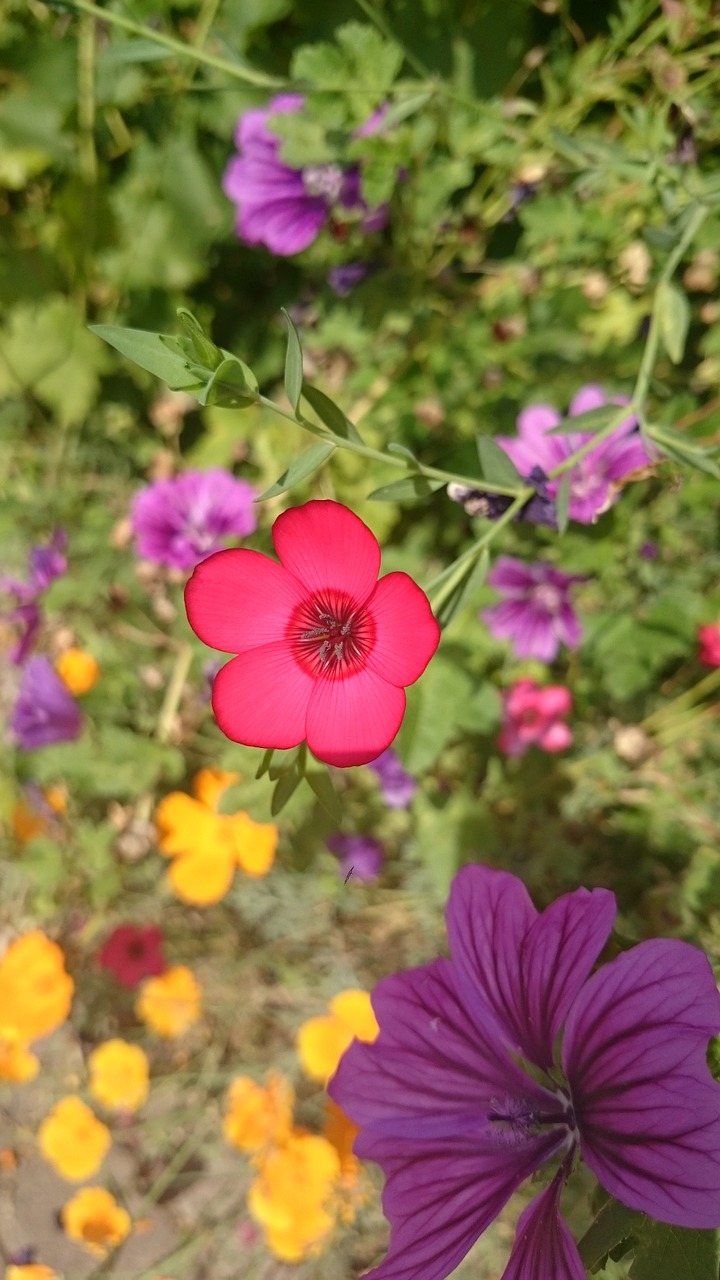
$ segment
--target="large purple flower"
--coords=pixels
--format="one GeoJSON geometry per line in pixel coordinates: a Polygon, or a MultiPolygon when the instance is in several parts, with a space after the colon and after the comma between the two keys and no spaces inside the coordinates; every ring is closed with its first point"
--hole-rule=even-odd
{"type": "Polygon", "coordinates": [[[223,548],[228,538],[246,536],[256,529],[256,520],[253,505],[255,491],[250,484],[221,469],[211,469],[206,471],[188,471],[176,477],[151,484],[136,495],[131,514],[132,527],[136,536],[138,554],[144,559],[173,568],[184,570],[193,568],[212,553],[223,548]]]}
{"type": "Polygon", "coordinates": [[[570,602],[570,589],[574,583],[585,581],[581,575],[569,575],[542,562],[527,564],[513,557],[499,556],[486,581],[505,597],[503,601],[483,611],[480,615],[494,637],[510,639],[517,657],[549,662],[555,658],[562,643],[571,649],[577,648],[582,638],[582,629],[570,602]]]}
{"type": "MultiPolygon", "coordinates": [[[[346,169],[335,163],[308,165],[301,169],[293,169],[280,158],[280,138],[267,126],[273,116],[299,111],[304,105],[303,95],[281,94],[272,99],[267,107],[248,110],[238,120],[235,138],[239,153],[231,158],[224,173],[222,190],[237,205],[236,234],[249,245],[263,244],[275,255],[288,256],[301,252],[314,241],[335,208],[364,211],[363,228],[368,231],[379,229],[387,220],[386,207],[369,210],[361,197],[359,171],[356,166],[346,169]]],[[[356,132],[360,135],[377,128],[375,116],[356,132]]]]}
{"type": "Polygon", "coordinates": [[[82,713],[48,659],[43,656],[36,656],[29,659],[25,666],[20,689],[11,718],[11,731],[19,746],[27,751],[55,743],[73,740],[79,736],[83,727],[82,713]]]}
{"type": "MultiPolygon", "coordinates": [[[[606,510],[616,502],[620,491],[616,482],[651,461],[637,430],[637,420],[630,416],[570,470],[569,513],[571,518],[582,523],[592,523],[606,510]]],[[[523,475],[538,465],[548,474],[582,445],[594,438],[592,433],[563,434],[555,436],[547,434],[563,420],[554,408],[543,404],[534,404],[522,411],[517,420],[518,434],[516,438],[497,437],[499,442],[523,475]]],[[[608,404],[622,405],[628,401],[621,397],[607,397],[600,387],[590,384],[580,389],[570,404],[568,416],[576,416],[608,404]]],[[[559,479],[549,481],[548,492],[555,498],[560,483],[559,479]]]]}
{"type": "Polygon", "coordinates": [[[0,590],[14,597],[14,606],[8,610],[4,610],[0,616],[19,627],[18,639],[9,656],[11,662],[20,665],[24,663],[34,644],[42,622],[42,614],[39,602],[40,597],[56,579],[64,574],[67,568],[65,552],[67,545],[67,536],[64,530],[58,529],[53,534],[50,542],[46,545],[41,544],[32,548],[29,557],[29,576],[27,582],[0,575],[0,590]]]}
{"type": "Polygon", "coordinates": [[[720,999],[708,960],[700,951],[679,940],[644,941],[589,976],[613,926],[615,896],[605,889],[567,893],[539,915],[520,880],[507,873],[469,865],[455,876],[447,912],[451,957],[382,980],[371,995],[381,1032],[375,1043],[352,1042],[328,1088],[332,1097],[360,1128],[354,1153],[381,1165],[385,1173],[384,1210],[391,1224],[389,1253],[367,1280],[443,1280],[458,1264],[521,1183],[551,1158],[559,1161],[555,1177],[524,1211],[503,1280],[584,1280],[585,1273],[575,1243],[560,1215],[559,1195],[576,1159],[582,1158],[606,1190],[627,1206],[667,1223],[694,1229],[720,1226],[720,1090],[705,1064],[708,1039],[720,1030],[720,999]]]}

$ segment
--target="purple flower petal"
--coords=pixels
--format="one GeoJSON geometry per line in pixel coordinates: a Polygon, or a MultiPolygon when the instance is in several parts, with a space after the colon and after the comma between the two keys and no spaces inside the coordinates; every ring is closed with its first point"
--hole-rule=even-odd
{"type": "Polygon", "coordinates": [[[11,731],[21,749],[28,751],[44,746],[77,738],[83,729],[83,717],[79,708],[47,658],[37,656],[29,659],[24,669],[20,691],[11,718],[11,731]]]}
{"type": "Polygon", "coordinates": [[[562,1168],[550,1184],[524,1210],[518,1222],[515,1241],[508,1265],[500,1280],[586,1280],[586,1273],[574,1240],[559,1211],[559,1197],[566,1174],[562,1168]]]}
{"type": "Polygon", "coordinates": [[[602,968],[585,984],[568,1018],[563,1048],[563,1061],[577,1117],[584,1159],[605,1188],[630,1208],[641,1210],[661,1221],[690,1228],[720,1227],[720,1086],[712,1080],[706,1062],[707,1039],[720,1031],[720,999],[709,963],[703,953],[678,940],[647,940],[602,968]]]}
{"type": "Polygon", "coordinates": [[[611,931],[616,909],[614,895],[605,889],[590,891],[582,888],[558,899],[539,915],[521,882],[511,874],[472,864],[461,869],[454,879],[447,910],[448,937],[463,999],[482,1031],[489,1024],[507,1045],[543,1069],[553,1065],[553,1044],[575,998],[586,980],[611,931]]]}
{"type": "Polygon", "coordinates": [[[380,784],[382,797],[386,805],[391,808],[406,808],[412,800],[417,789],[417,783],[414,777],[405,771],[398,757],[392,748],[388,748],[368,766],[377,774],[380,784]]]}
{"type": "Polygon", "coordinates": [[[228,538],[247,536],[257,527],[253,502],[255,491],[250,484],[219,468],[205,471],[189,471],[170,479],[157,482],[140,491],[134,499],[131,520],[137,543],[138,554],[147,560],[182,570],[190,569],[215,551],[223,548],[228,538]]]}

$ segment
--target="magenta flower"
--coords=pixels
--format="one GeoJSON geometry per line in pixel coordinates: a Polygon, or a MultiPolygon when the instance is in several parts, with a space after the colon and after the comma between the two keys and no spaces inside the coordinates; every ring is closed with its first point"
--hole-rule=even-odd
{"type": "Polygon", "coordinates": [[[361,196],[359,172],[356,166],[346,169],[335,163],[310,165],[298,170],[286,164],[280,156],[280,140],[267,125],[273,116],[299,111],[305,105],[302,95],[282,94],[272,99],[267,107],[248,110],[239,118],[235,139],[240,154],[231,157],[223,178],[223,191],[237,206],[236,231],[239,238],[249,245],[263,244],[275,255],[288,256],[301,252],[313,242],[335,209],[364,211],[363,229],[369,231],[381,228],[387,221],[386,207],[369,211],[361,196]]]}
{"type": "Polygon", "coordinates": [[[370,766],[378,777],[383,800],[388,807],[400,809],[408,807],[417,789],[417,782],[403,767],[398,757],[392,748],[387,748],[370,766]]]}
{"type": "MultiPolygon", "coordinates": [[[[637,420],[630,416],[570,470],[569,516],[580,523],[592,523],[618,499],[620,488],[617,482],[652,461],[637,430],[637,420]]],[[[516,438],[498,437],[498,441],[523,475],[538,465],[548,474],[582,445],[594,438],[592,432],[553,436],[548,433],[563,420],[555,409],[547,405],[535,404],[523,410],[517,420],[518,434],[516,438]]],[[[622,397],[607,397],[600,387],[590,384],[580,389],[569,406],[569,416],[576,416],[607,404],[621,405],[628,402],[622,397]]],[[[561,482],[557,479],[548,482],[548,493],[554,498],[561,482]]]]}
{"type": "Polygon", "coordinates": [[[404,688],[418,679],[438,646],[440,630],[424,593],[408,575],[394,571],[377,581],[381,555],[379,544],[367,526],[346,507],[334,501],[312,501],[282,513],[274,523],[272,536],[281,564],[253,550],[225,550],[199,564],[184,591],[189,621],[199,638],[214,648],[239,655],[220,670],[213,684],[212,705],[221,730],[232,740],[263,748],[293,748],[305,740],[317,759],[341,767],[367,763],[378,756],[395,737],[406,707],[404,688]]]}
{"type": "Polygon", "coordinates": [[[142,926],[131,924],[123,924],[115,927],[103,945],[97,957],[100,966],[112,973],[118,983],[132,989],[146,978],[163,973],[167,967],[163,950],[164,938],[161,928],[153,926],[142,926]]]}
{"type": "Polygon", "coordinates": [[[480,615],[494,637],[510,639],[517,656],[547,662],[554,660],[562,643],[572,650],[579,646],[583,631],[570,603],[570,589],[574,583],[584,581],[583,576],[566,574],[542,562],[527,564],[513,557],[499,556],[486,581],[505,597],[503,601],[483,611],[480,615]]]}
{"type": "Polygon", "coordinates": [[[515,757],[523,755],[531,745],[535,745],[545,752],[558,752],[568,747],[572,741],[572,733],[564,721],[572,709],[572,698],[569,690],[563,686],[540,686],[532,679],[521,679],[515,683],[509,691],[503,694],[503,723],[498,741],[499,749],[506,755],[515,757]]]}
{"type": "Polygon", "coordinates": [[[372,882],[378,878],[384,861],[384,851],[380,842],[370,836],[360,835],[345,835],[336,833],[329,836],[326,841],[328,849],[338,858],[340,875],[347,880],[352,873],[353,878],[365,882],[372,882]]]}
{"type": "Polygon", "coordinates": [[[29,659],[24,668],[20,689],[11,718],[11,732],[21,749],[27,751],[55,743],[73,740],[79,736],[83,727],[83,716],[75,701],[47,658],[43,656],[36,656],[29,659]]]}
{"type": "Polygon", "coordinates": [[[354,1153],[381,1165],[386,1175],[383,1205],[391,1224],[389,1253],[366,1280],[441,1280],[453,1271],[516,1189],[548,1160],[559,1160],[556,1175],[523,1212],[503,1280],[585,1280],[578,1251],[559,1210],[559,1196],[575,1162],[581,1157],[608,1192],[628,1207],[682,1228],[712,1228],[720,1225],[720,1086],[713,1081],[706,1063],[707,1041],[720,1030],[720,996],[707,958],[680,940],[646,940],[589,975],[611,931],[616,909],[614,895],[605,889],[569,892],[539,915],[517,877],[475,865],[463,868],[455,877],[446,914],[451,956],[382,980],[371,996],[381,1033],[374,1043],[352,1042],[328,1087],[331,1096],[360,1128],[354,1153]]]}
{"type": "Polygon", "coordinates": [[[19,627],[18,639],[9,656],[12,663],[22,665],[33,647],[42,623],[42,614],[39,602],[40,597],[56,579],[66,572],[68,562],[64,553],[67,545],[67,537],[64,530],[59,529],[54,532],[49,544],[32,547],[29,558],[29,581],[23,581],[4,576],[0,577],[0,591],[15,597],[14,607],[4,611],[0,616],[19,627]]]}
{"type": "Polygon", "coordinates": [[[699,627],[697,632],[698,648],[698,659],[702,664],[712,667],[720,667],[720,623],[716,622],[699,627]]]}
{"type": "Polygon", "coordinates": [[[175,569],[187,570],[223,546],[229,538],[246,536],[254,532],[257,523],[253,503],[256,493],[250,484],[222,469],[211,469],[204,471],[189,471],[170,479],[155,482],[139,492],[133,502],[131,521],[136,538],[138,555],[143,559],[175,569]]]}

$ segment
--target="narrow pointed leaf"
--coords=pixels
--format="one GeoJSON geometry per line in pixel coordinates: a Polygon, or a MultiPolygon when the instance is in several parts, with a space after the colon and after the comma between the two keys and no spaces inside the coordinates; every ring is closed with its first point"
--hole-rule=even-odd
{"type": "Polygon", "coordinates": [[[257,780],[264,776],[269,771],[272,761],[275,749],[269,748],[264,753],[260,764],[256,773],[255,778],[257,780]]]}
{"type": "Polygon", "coordinates": [[[612,404],[606,404],[592,409],[578,415],[567,417],[557,426],[548,431],[547,435],[562,435],[584,433],[594,433],[601,430],[614,418],[618,417],[619,422],[630,414],[629,408],[625,408],[620,415],[619,410],[623,407],[612,404]]]}
{"type": "Polygon", "coordinates": [[[561,535],[567,530],[569,518],[570,478],[570,473],[566,472],[561,479],[557,494],[556,503],[556,510],[558,530],[561,535]]]}
{"type": "Polygon", "coordinates": [[[278,815],[289,801],[302,780],[302,773],[295,768],[291,768],[281,775],[276,784],[271,801],[271,815],[274,817],[278,815]]]}
{"type": "Polygon", "coordinates": [[[197,318],[187,308],[178,308],[176,313],[191,341],[196,358],[200,364],[211,370],[216,370],[223,360],[222,353],[206,334],[197,318]]]}
{"type": "Polygon", "coordinates": [[[302,394],[322,422],[326,426],[337,436],[362,444],[362,438],[352,422],[348,419],[340,408],[324,393],[310,384],[303,382],[302,394]]]}
{"type": "Polygon", "coordinates": [[[395,454],[404,458],[410,462],[416,464],[418,461],[415,455],[407,447],[395,442],[391,442],[387,447],[389,453],[395,454]]]}
{"type": "Polygon", "coordinates": [[[438,621],[442,627],[447,626],[460,610],[471,605],[473,601],[485,582],[490,565],[490,554],[488,548],[484,548],[467,575],[435,611],[438,621]]]}
{"type": "Polygon", "coordinates": [[[670,359],[675,365],[682,361],[690,319],[690,307],[686,296],[677,285],[669,282],[661,285],[658,297],[658,322],[661,339],[670,359]]]}
{"type": "Polygon", "coordinates": [[[480,464],[483,476],[490,484],[495,484],[520,489],[524,484],[523,479],[508,455],[492,437],[479,433],[476,440],[480,464]]]}
{"type": "Polygon", "coordinates": [[[297,329],[287,311],[283,308],[282,313],[288,327],[284,382],[286,393],[294,412],[297,413],[303,386],[303,364],[302,349],[297,329]]]}
{"type": "Polygon", "coordinates": [[[198,398],[202,405],[216,405],[229,408],[246,408],[257,402],[257,379],[247,365],[236,357],[231,357],[222,361],[198,398]]]}
{"type": "Polygon", "coordinates": [[[196,390],[201,384],[188,367],[189,361],[178,349],[173,350],[163,342],[164,335],[153,332],[110,325],[90,325],[90,330],[131,361],[161,379],[172,389],[196,390]]]}
{"type": "Polygon", "coordinates": [[[309,769],[305,776],[308,783],[320,804],[332,820],[339,825],[342,821],[343,813],[340,798],[326,769],[309,769]]]}
{"type": "Polygon", "coordinates": [[[253,501],[259,502],[289,491],[320,468],[333,452],[336,446],[331,443],[322,443],[312,446],[301,454],[278,479],[271,487],[253,501]]]}
{"type": "Polygon", "coordinates": [[[444,480],[430,480],[421,475],[411,475],[400,480],[379,488],[369,494],[368,499],[376,501],[401,502],[414,502],[424,500],[444,485],[444,480]]]}

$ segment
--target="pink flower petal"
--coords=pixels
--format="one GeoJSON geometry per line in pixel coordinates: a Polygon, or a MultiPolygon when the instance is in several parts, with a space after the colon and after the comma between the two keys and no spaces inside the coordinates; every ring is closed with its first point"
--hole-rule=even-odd
{"type": "Polygon", "coordinates": [[[352,597],[357,605],[365,602],[375,586],[380,566],[381,552],[376,538],[362,520],[346,507],[331,500],[315,500],[286,511],[275,521],[272,532],[275,548],[283,564],[307,590],[318,593],[334,589],[352,597]]]}
{"type": "Polygon", "coordinates": [[[306,713],[316,683],[296,662],[284,641],[245,651],[224,666],[215,677],[212,695],[213,708],[220,729],[232,740],[249,746],[284,749],[295,747],[306,738],[306,713]]]}
{"type": "Polygon", "coordinates": [[[367,667],[344,678],[318,680],[315,685],[307,716],[307,739],[309,748],[318,759],[339,767],[365,764],[377,758],[390,744],[398,731],[406,706],[405,691],[388,683],[367,667]]]}
{"type": "Polygon", "coordinates": [[[518,1222],[515,1241],[508,1264],[500,1280],[585,1280],[586,1273],[574,1240],[559,1211],[559,1198],[565,1174],[562,1168],[550,1184],[525,1208],[518,1222]]]}
{"type": "Polygon", "coordinates": [[[433,615],[426,595],[406,573],[393,572],[379,581],[366,607],[375,624],[375,644],[368,658],[368,666],[378,675],[391,684],[403,687],[411,684],[419,678],[436,650],[440,639],[440,628],[433,615]]]}
{"type": "Polygon", "coordinates": [[[283,639],[292,613],[305,594],[293,576],[274,561],[258,552],[247,549],[232,549],[215,553],[196,567],[185,589],[185,602],[190,626],[203,642],[218,650],[235,653],[283,639]]]}

